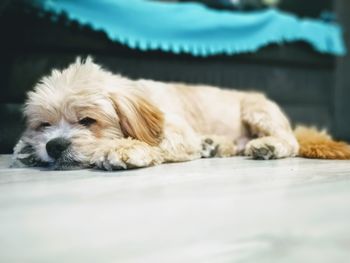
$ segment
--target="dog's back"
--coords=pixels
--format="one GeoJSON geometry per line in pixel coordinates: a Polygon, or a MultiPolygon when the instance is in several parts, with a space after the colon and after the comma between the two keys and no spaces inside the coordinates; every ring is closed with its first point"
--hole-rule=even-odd
{"type": "Polygon", "coordinates": [[[235,139],[245,133],[245,128],[241,121],[241,100],[245,93],[237,91],[218,88],[210,86],[198,85],[188,85],[177,83],[168,83],[146,80],[139,80],[141,88],[145,90],[154,104],[167,114],[172,114],[183,117],[191,126],[195,131],[201,134],[213,134],[229,136],[235,139]]]}

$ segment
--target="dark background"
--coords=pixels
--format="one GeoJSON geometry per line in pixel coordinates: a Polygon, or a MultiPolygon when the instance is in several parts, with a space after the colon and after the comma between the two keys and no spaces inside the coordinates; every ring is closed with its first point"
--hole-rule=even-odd
{"type": "MultiPolygon", "coordinates": [[[[88,27],[67,20],[65,15],[61,15],[56,22],[52,22],[51,14],[41,12],[24,1],[3,1],[0,5],[0,80],[1,87],[0,106],[1,125],[0,130],[0,153],[10,153],[23,128],[24,121],[21,114],[21,106],[25,99],[25,93],[33,87],[40,77],[49,73],[53,67],[63,68],[73,61],[77,55],[91,54],[97,61],[114,72],[118,72],[133,78],[147,78],[165,81],[177,81],[189,83],[203,83],[244,90],[260,90],[279,103],[294,123],[303,123],[326,127],[339,139],[350,140],[350,107],[347,100],[350,96],[350,60],[349,55],[340,58],[315,52],[307,43],[295,43],[283,45],[270,45],[253,54],[245,54],[230,56],[213,56],[205,58],[188,55],[175,55],[158,51],[146,52],[131,49],[109,40],[103,32],[97,32],[88,27]]],[[[284,0],[279,8],[303,17],[319,17],[324,10],[333,10],[339,22],[345,29],[345,37],[348,48],[350,41],[348,31],[350,27],[350,1],[345,0],[331,1],[318,1],[284,0]]],[[[214,8],[232,9],[232,7],[214,5],[209,1],[203,1],[214,8]]]]}

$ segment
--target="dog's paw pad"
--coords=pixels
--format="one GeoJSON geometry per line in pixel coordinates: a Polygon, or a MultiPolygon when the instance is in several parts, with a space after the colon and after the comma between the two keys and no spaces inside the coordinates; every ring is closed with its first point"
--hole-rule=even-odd
{"type": "Polygon", "coordinates": [[[217,155],[219,147],[219,145],[214,143],[214,140],[210,138],[207,138],[202,141],[202,146],[201,155],[203,158],[207,158],[214,157],[217,155]]]}
{"type": "Polygon", "coordinates": [[[290,151],[291,151],[289,145],[283,140],[279,138],[273,137],[261,137],[263,138],[258,138],[250,141],[246,146],[245,150],[245,154],[246,156],[250,156],[254,159],[260,160],[264,160],[277,159],[286,157],[291,156],[290,151]]]}
{"type": "Polygon", "coordinates": [[[275,147],[271,145],[262,145],[262,146],[255,148],[257,147],[253,147],[249,150],[251,150],[250,157],[251,155],[253,159],[262,160],[266,160],[275,159],[277,158],[275,152],[275,147]]]}

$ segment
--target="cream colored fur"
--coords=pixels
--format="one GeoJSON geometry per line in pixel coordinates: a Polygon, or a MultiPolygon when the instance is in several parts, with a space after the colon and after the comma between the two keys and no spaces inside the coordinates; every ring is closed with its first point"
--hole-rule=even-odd
{"type": "Polygon", "coordinates": [[[168,83],[146,80],[131,80],[122,76],[113,74],[103,69],[89,58],[85,61],[78,60],[63,71],[54,70],[50,75],[42,79],[28,95],[24,113],[27,119],[27,129],[15,149],[15,158],[22,160],[31,157],[34,165],[44,163],[59,169],[70,168],[74,166],[85,167],[96,166],[107,170],[143,167],[168,162],[188,161],[204,157],[225,157],[243,154],[259,159],[281,158],[295,156],[298,152],[299,146],[294,136],[288,120],[277,105],[269,100],[263,94],[221,89],[209,86],[168,83]],[[45,148],[48,141],[58,137],[63,137],[72,143],[59,159],[54,159],[48,155],[45,148]],[[80,120],[87,117],[96,121],[87,127],[80,124],[80,120]]]}

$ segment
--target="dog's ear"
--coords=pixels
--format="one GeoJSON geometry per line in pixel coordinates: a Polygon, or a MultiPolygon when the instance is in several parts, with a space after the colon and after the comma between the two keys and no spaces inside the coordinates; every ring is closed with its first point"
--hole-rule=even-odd
{"type": "Polygon", "coordinates": [[[143,141],[151,145],[158,145],[162,139],[163,132],[164,120],[163,113],[155,106],[145,98],[139,95],[133,94],[131,93],[129,94],[124,92],[120,94],[116,93],[111,95],[112,100],[116,111],[118,115],[121,129],[125,137],[129,137],[143,141]]]}

